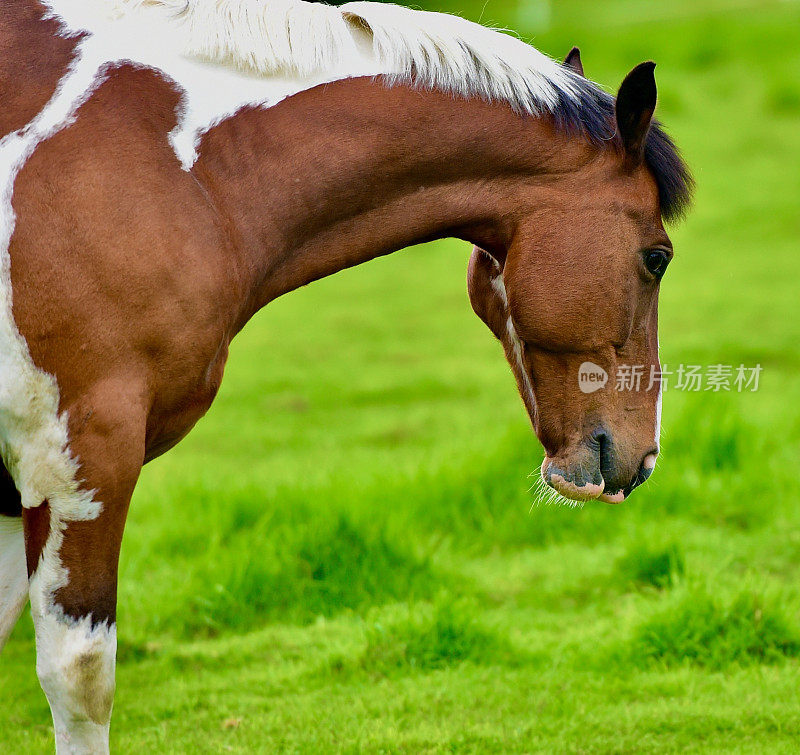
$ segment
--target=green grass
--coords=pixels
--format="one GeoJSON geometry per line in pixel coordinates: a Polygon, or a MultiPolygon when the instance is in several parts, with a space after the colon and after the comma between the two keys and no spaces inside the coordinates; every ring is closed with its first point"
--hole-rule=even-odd
{"type": "Polygon", "coordinates": [[[743,665],[751,663],[776,663],[800,655],[800,636],[777,605],[764,605],[763,599],[757,594],[742,592],[728,604],[702,591],[686,594],[679,603],[671,606],[638,627],[632,642],[632,660],[640,662],[658,662],[668,665],[691,664],[719,670],[736,664],[743,665]]]}
{"type": "Polygon", "coordinates": [[[370,624],[367,634],[367,647],[361,659],[361,668],[377,674],[408,673],[416,669],[427,671],[447,668],[467,661],[487,665],[519,665],[527,654],[514,646],[500,633],[491,631],[481,626],[475,615],[475,606],[466,607],[446,602],[437,604],[431,609],[425,606],[410,605],[406,607],[400,619],[377,619],[370,624]]]}
{"type": "MultiPolygon", "coordinates": [[[[698,177],[697,205],[687,222],[671,231],[678,252],[661,289],[660,334],[664,363],[762,363],[761,390],[751,394],[665,394],[663,454],[652,479],[622,506],[571,509],[532,504],[529,475],[542,459],[499,347],[468,308],[464,279],[468,248],[452,241],[418,247],[334,277],[277,301],[258,316],[234,343],[223,390],[208,416],[178,448],[146,468],[133,502],[123,550],[119,616],[120,658],[112,743],[118,752],[784,752],[796,752],[800,738],[800,508],[796,474],[800,457],[800,254],[800,140],[800,4],[790,2],[558,0],[550,15],[498,2],[460,6],[469,15],[535,33],[537,46],[558,57],[578,43],[588,75],[613,89],[637,61],[656,58],[661,117],[683,148],[698,177]]],[[[30,618],[23,617],[0,661],[0,750],[17,754],[51,751],[50,715],[36,678],[30,618]]]]}
{"type": "Polygon", "coordinates": [[[639,588],[650,587],[661,589],[674,586],[685,572],[685,563],[682,551],[676,543],[666,544],[659,543],[654,546],[647,544],[636,543],[618,561],[617,568],[623,584],[629,584],[639,588]]]}

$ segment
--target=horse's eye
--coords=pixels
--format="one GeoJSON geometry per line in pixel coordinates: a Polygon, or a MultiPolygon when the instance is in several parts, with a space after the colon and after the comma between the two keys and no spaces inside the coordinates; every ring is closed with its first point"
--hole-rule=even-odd
{"type": "Polygon", "coordinates": [[[660,279],[664,274],[671,259],[671,254],[665,250],[659,249],[645,251],[644,257],[645,265],[648,271],[655,277],[660,279]]]}

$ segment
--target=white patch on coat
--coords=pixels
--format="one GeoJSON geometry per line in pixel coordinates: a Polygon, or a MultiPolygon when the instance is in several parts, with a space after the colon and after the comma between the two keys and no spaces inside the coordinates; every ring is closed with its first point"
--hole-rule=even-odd
{"type": "MultiPolygon", "coordinates": [[[[59,413],[59,392],[55,378],[36,367],[13,318],[9,247],[16,221],[12,200],[16,177],[39,144],[72,123],[79,107],[102,81],[95,42],[90,38],[80,42],[72,64],[44,109],[26,126],[0,139],[0,454],[19,491],[23,507],[30,508],[48,501],[50,514],[50,531],[30,586],[31,607],[37,636],[37,668],[43,672],[42,682],[49,699],[60,740],[59,752],[107,752],[107,720],[102,727],[79,720],[80,703],[113,684],[113,628],[95,631],[63,615],[53,598],[56,591],[68,583],[68,573],[59,556],[65,528],[70,521],[95,519],[102,509],[91,492],[79,489],[78,464],[68,449],[67,413],[59,413]],[[88,667],[100,669],[95,675],[85,673],[88,667]],[[72,674],[56,681],[61,672],[72,674]],[[111,678],[107,679],[111,651],[111,678]]],[[[14,563],[2,564],[3,572],[14,572],[16,586],[26,567],[24,548],[17,546],[7,556],[14,563]]]]}
{"type": "MultiPolygon", "coordinates": [[[[492,287],[496,292],[500,298],[505,309],[507,309],[508,305],[507,293],[506,290],[501,272],[490,280],[492,287]]],[[[499,265],[495,262],[495,266],[499,269],[499,265]]]]}
{"type": "Polygon", "coordinates": [[[513,321],[509,314],[506,325],[507,333],[512,346],[513,352],[521,375],[525,393],[530,406],[533,410],[536,406],[531,379],[528,371],[525,365],[524,359],[522,342],[517,335],[513,321]]]}
{"type": "Polygon", "coordinates": [[[23,527],[21,517],[8,517],[0,515],[0,647],[1,649],[15,625],[28,597],[28,581],[26,565],[23,527]]]}
{"type": "Polygon", "coordinates": [[[350,76],[380,73],[367,57],[359,54],[357,45],[347,64],[318,70],[305,75],[291,72],[266,76],[253,70],[243,70],[187,55],[189,27],[171,22],[163,7],[141,7],[104,1],[101,5],[83,0],[48,0],[51,15],[61,22],[63,35],[90,34],[97,70],[126,62],[154,70],[179,88],[182,97],[178,115],[178,123],[168,138],[183,168],[188,171],[196,160],[200,136],[211,127],[247,106],[272,106],[286,97],[317,85],[350,76]]]}
{"type": "Polygon", "coordinates": [[[524,362],[523,345],[517,334],[512,318],[508,309],[508,299],[502,272],[490,279],[491,285],[500,298],[507,315],[506,331],[523,384],[523,389],[531,410],[535,410],[536,404],[530,376],[524,362]]]}
{"type": "MultiPolygon", "coordinates": [[[[657,454],[660,449],[661,421],[662,413],[663,383],[660,378],[656,402],[656,413],[654,439],[655,446],[657,450],[657,454]]],[[[657,339],[657,358],[659,354],[660,345],[657,339]]]]}
{"type": "Polygon", "coordinates": [[[660,383],[656,403],[656,415],[654,441],[657,449],[660,449],[661,421],[662,413],[663,386],[660,383]]]}
{"type": "Polygon", "coordinates": [[[16,221],[12,201],[15,178],[38,144],[72,122],[77,109],[96,85],[97,68],[84,52],[84,41],[73,63],[48,104],[32,122],[0,140],[0,453],[20,493],[23,507],[36,507],[48,498],[52,508],[73,519],[95,518],[100,506],[93,502],[91,494],[79,490],[76,478],[78,467],[67,448],[67,416],[59,413],[59,391],[54,377],[37,368],[13,318],[10,259],[9,248],[16,221]]]}

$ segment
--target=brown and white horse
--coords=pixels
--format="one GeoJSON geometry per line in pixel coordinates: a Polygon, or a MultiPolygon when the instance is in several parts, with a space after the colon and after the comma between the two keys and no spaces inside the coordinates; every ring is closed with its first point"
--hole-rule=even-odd
{"type": "Polygon", "coordinates": [[[657,368],[657,302],[659,282],[673,251],[661,220],[678,216],[689,200],[690,178],[675,149],[652,118],[657,96],[651,62],[638,65],[626,78],[615,101],[585,78],[575,50],[563,66],[513,38],[454,17],[359,1],[340,8],[288,0],[2,0],[0,21],[0,454],[0,641],[10,632],[29,594],[36,631],[38,676],[52,708],[58,752],[106,752],[114,688],[117,561],[129,501],[143,464],[174,446],[208,409],[219,387],[230,341],[256,311],[280,295],[332,273],[423,240],[453,235],[476,245],[468,268],[471,305],[503,344],[536,433],[546,450],[542,479],[568,499],[619,501],[650,474],[658,452],[660,389],[614,392],[616,368],[623,363],[657,368]],[[577,372],[589,360],[612,376],[604,389],[581,392],[577,372]]]}

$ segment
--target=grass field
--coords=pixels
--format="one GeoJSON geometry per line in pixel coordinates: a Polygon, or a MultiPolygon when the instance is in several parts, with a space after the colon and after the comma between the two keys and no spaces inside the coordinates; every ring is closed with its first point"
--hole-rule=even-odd
{"type": "MultiPolygon", "coordinates": [[[[118,689],[111,744],[119,752],[796,752],[800,749],[800,296],[800,45],[800,4],[793,2],[557,0],[550,19],[491,1],[460,8],[473,17],[535,31],[537,46],[558,57],[579,43],[588,75],[613,89],[636,62],[657,59],[661,117],[683,148],[698,180],[697,204],[687,223],[671,230],[677,254],[662,287],[660,326],[662,362],[764,366],[756,393],[665,393],[663,454],[654,478],[621,507],[591,504],[579,509],[533,505],[529,475],[542,460],[500,348],[469,308],[464,284],[468,246],[449,241],[415,248],[297,291],[264,310],[234,343],[223,390],[208,416],[178,448],[146,468],[133,502],[122,558],[118,689]]],[[[5,753],[51,751],[49,713],[36,679],[31,620],[25,616],[0,660],[0,735],[5,753]]]]}

